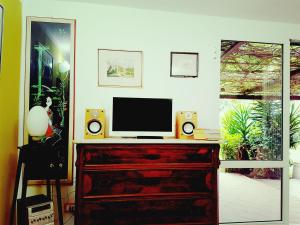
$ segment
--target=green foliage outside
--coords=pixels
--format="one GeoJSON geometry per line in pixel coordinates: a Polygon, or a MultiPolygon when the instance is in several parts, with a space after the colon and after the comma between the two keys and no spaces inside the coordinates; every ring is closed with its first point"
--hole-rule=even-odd
{"type": "Polygon", "coordinates": [[[281,101],[254,101],[252,108],[252,113],[251,118],[254,122],[255,120],[254,125],[258,132],[253,138],[251,142],[251,146],[254,153],[256,159],[267,160],[280,160],[282,157],[282,120],[281,101]]]}
{"type": "MultiPolygon", "coordinates": [[[[222,126],[221,131],[223,142],[221,145],[221,158],[225,160],[248,160],[280,160],[282,157],[282,122],[281,105],[280,101],[268,101],[262,100],[247,104],[234,102],[232,107],[226,111],[221,119],[222,126]]],[[[300,107],[293,104],[292,103],[290,115],[290,148],[295,148],[300,142],[300,107]]]]}
{"type": "Polygon", "coordinates": [[[296,149],[297,146],[300,141],[300,131],[299,133],[300,127],[300,106],[296,106],[295,104],[292,104],[291,108],[290,117],[290,148],[292,149],[296,149]]]}
{"type": "Polygon", "coordinates": [[[221,154],[223,159],[230,160],[239,159],[239,149],[244,146],[248,146],[250,142],[248,142],[252,124],[253,123],[250,119],[251,108],[245,104],[235,103],[234,106],[225,113],[222,119],[222,127],[221,131],[223,139],[223,143],[221,145],[221,154]]]}
{"type": "Polygon", "coordinates": [[[250,119],[251,109],[249,106],[242,104],[236,104],[232,109],[226,112],[222,120],[223,128],[230,134],[240,134],[243,142],[247,142],[248,140],[248,136],[253,122],[250,119]]]}
{"type": "Polygon", "coordinates": [[[234,160],[236,159],[237,151],[242,142],[242,138],[240,134],[230,134],[227,132],[223,130],[222,133],[224,141],[223,142],[221,145],[221,158],[223,159],[230,160],[234,160]]]}

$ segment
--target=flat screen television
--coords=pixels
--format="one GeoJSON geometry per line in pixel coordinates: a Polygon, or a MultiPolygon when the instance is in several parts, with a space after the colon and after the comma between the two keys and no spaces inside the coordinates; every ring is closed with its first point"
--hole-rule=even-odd
{"type": "Polygon", "coordinates": [[[160,98],[138,98],[118,97],[114,97],[112,107],[112,115],[111,126],[110,132],[111,136],[130,136],[128,137],[137,136],[153,136],[151,137],[160,136],[172,136],[173,124],[172,99],[160,98]]]}

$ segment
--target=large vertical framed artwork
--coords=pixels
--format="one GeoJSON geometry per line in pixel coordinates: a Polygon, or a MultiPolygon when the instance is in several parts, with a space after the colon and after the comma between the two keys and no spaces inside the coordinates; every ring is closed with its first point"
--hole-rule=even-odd
{"type": "MultiPolygon", "coordinates": [[[[75,20],[67,19],[44,18],[38,17],[27,17],[26,50],[26,64],[25,87],[25,107],[24,118],[26,118],[30,109],[34,106],[41,106],[46,109],[49,117],[49,122],[46,134],[40,141],[45,142],[58,146],[60,165],[62,167],[60,177],[66,183],[72,183],[73,168],[73,147],[72,143],[73,135],[73,117],[74,105],[73,107],[74,79],[75,41],[75,20]]],[[[25,121],[24,119],[24,144],[33,142],[28,134],[25,121]]]]}

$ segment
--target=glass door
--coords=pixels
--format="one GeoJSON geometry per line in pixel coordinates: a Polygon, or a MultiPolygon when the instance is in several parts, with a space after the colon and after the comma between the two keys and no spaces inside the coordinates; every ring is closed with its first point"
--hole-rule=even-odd
{"type": "Polygon", "coordinates": [[[287,221],[286,200],[287,179],[284,177],[287,172],[287,165],[283,148],[286,144],[283,137],[286,129],[283,117],[285,111],[283,105],[283,45],[274,43],[263,43],[244,41],[222,40],[221,45],[220,97],[221,106],[220,113],[221,132],[223,140],[220,153],[221,163],[219,173],[220,223],[230,224],[239,223],[254,224],[261,222],[268,224],[281,224],[287,221]]]}

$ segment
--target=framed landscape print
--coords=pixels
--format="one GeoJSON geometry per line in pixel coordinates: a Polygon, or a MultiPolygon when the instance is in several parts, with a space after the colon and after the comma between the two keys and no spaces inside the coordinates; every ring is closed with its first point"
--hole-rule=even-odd
{"type": "Polygon", "coordinates": [[[134,51],[118,50],[102,49],[98,49],[98,86],[123,87],[142,87],[142,74],[143,70],[142,66],[143,56],[142,51],[134,51]]]}
{"type": "Polygon", "coordinates": [[[198,77],[198,53],[190,52],[171,52],[171,65],[170,76],[173,77],[198,77]]]}
{"type": "MultiPolygon", "coordinates": [[[[27,17],[26,50],[26,64],[25,87],[25,114],[24,118],[26,118],[30,109],[34,106],[41,106],[45,108],[49,117],[48,128],[46,134],[41,140],[41,142],[55,145],[59,152],[59,159],[62,167],[60,177],[65,183],[71,183],[73,179],[72,171],[73,165],[73,147],[72,143],[73,135],[73,103],[74,81],[74,67],[75,25],[75,20],[65,19],[46,18],[34,17],[27,17]]],[[[24,122],[24,144],[33,142],[28,134],[25,121],[24,122]]]]}

